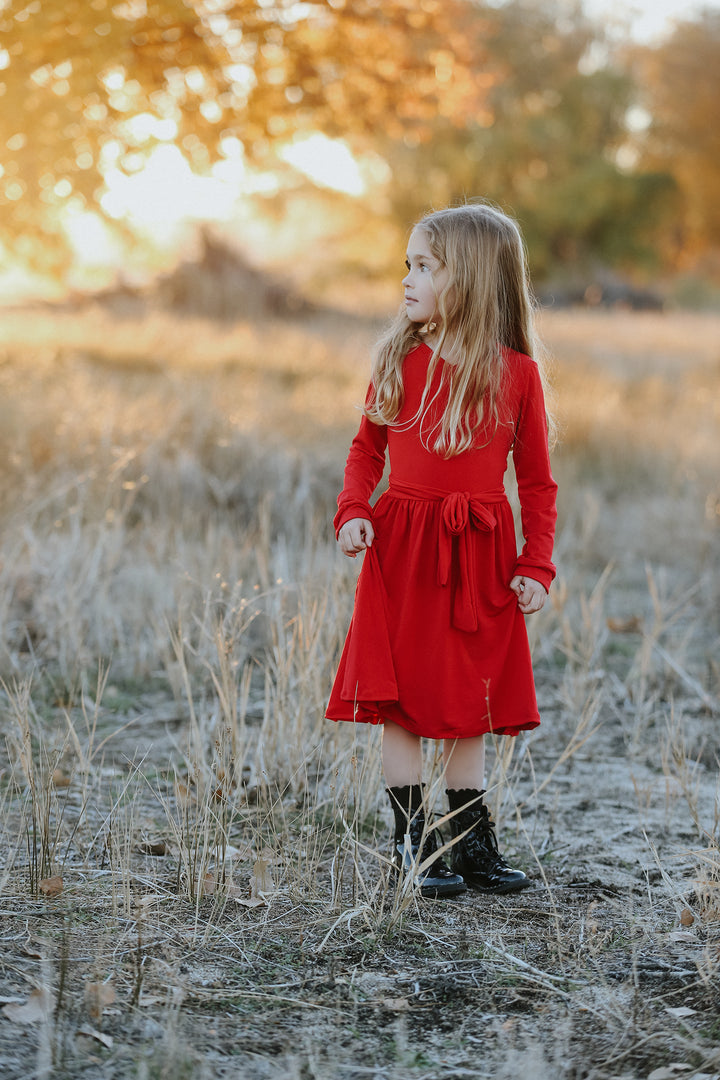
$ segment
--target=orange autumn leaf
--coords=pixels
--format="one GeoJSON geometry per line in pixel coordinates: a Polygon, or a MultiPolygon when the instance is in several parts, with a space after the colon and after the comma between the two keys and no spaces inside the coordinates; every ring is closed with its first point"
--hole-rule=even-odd
{"type": "Polygon", "coordinates": [[[38,888],[41,894],[48,897],[55,897],[61,894],[63,890],[63,880],[61,876],[58,875],[40,880],[38,888]]]}
{"type": "Polygon", "coordinates": [[[114,986],[109,982],[87,982],[85,986],[84,994],[85,998],[85,1002],[88,1013],[92,1019],[96,1020],[100,1018],[105,1008],[114,1003],[116,995],[114,986]]]}

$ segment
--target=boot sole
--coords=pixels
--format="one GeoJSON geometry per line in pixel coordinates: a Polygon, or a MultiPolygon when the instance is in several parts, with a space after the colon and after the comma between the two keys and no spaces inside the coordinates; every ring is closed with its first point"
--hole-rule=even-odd
{"type": "Polygon", "coordinates": [[[458,884],[443,886],[419,886],[418,890],[423,897],[433,899],[444,899],[463,894],[467,891],[467,886],[464,882],[462,885],[458,884]]]}
{"type": "Polygon", "coordinates": [[[529,878],[517,883],[501,885],[497,887],[492,887],[482,886],[474,883],[466,877],[465,880],[468,888],[473,891],[481,893],[485,895],[503,895],[524,890],[532,885],[532,881],[529,878]]]}
{"type": "MultiPolygon", "coordinates": [[[[422,885],[416,881],[415,887],[416,891],[425,898],[435,899],[438,898],[448,898],[465,893],[468,887],[464,880],[452,882],[440,883],[433,885],[422,885]]],[[[396,866],[392,866],[392,877],[397,885],[401,876],[401,873],[396,866]]]]}

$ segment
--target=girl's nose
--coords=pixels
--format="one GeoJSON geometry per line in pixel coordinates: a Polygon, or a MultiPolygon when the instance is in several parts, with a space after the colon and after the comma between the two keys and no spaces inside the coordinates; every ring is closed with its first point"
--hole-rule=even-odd
{"type": "Polygon", "coordinates": [[[403,279],[401,283],[404,286],[410,282],[411,272],[409,269],[408,271],[403,279]]]}

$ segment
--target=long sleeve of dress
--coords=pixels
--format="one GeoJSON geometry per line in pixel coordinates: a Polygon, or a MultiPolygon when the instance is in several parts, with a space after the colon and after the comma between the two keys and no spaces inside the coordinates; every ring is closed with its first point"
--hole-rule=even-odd
{"type": "Polygon", "coordinates": [[[387,441],[387,428],[383,425],[376,425],[363,416],[358,433],[351,444],[345,468],[343,489],[338,498],[338,510],[334,519],[336,536],[344,523],[353,518],[359,517],[372,520],[372,511],[369,501],[383,474],[387,441]]]}
{"type": "Polygon", "coordinates": [[[557,570],[551,560],[556,520],[556,498],[557,486],[551,474],[548,445],[548,435],[544,400],[539,372],[535,363],[527,365],[528,374],[517,424],[513,454],[521,511],[522,530],[525,542],[516,564],[515,574],[528,576],[538,581],[548,590],[557,570]]]}

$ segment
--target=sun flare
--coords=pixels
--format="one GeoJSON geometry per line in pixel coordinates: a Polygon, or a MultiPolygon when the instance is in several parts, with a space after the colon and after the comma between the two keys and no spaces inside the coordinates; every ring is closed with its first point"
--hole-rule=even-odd
{"type": "MultiPolygon", "coordinates": [[[[180,221],[197,220],[214,221],[223,220],[231,214],[239,188],[226,180],[219,180],[214,177],[201,177],[194,174],[179,148],[174,145],[163,145],[156,148],[149,154],[143,167],[136,173],[129,176],[114,167],[105,174],[106,192],[101,199],[102,208],[111,218],[128,220],[141,230],[151,229],[156,236],[173,232],[180,221]]],[[[238,172],[238,182],[242,175],[238,172]]]]}
{"type": "MultiPolygon", "coordinates": [[[[187,236],[187,227],[203,222],[231,222],[243,219],[242,202],[252,195],[277,193],[281,183],[280,176],[274,171],[253,169],[247,166],[239,140],[227,138],[221,145],[222,157],[206,175],[196,175],[178,145],[167,141],[147,153],[135,172],[128,174],[116,165],[110,146],[106,144],[105,191],[100,200],[102,209],[108,217],[125,223],[159,250],[173,248],[187,236]]],[[[344,142],[317,133],[295,140],[279,151],[279,157],[316,184],[353,196],[359,196],[367,190],[367,179],[383,179],[377,163],[359,163],[344,142]]],[[[119,265],[123,262],[123,247],[112,234],[111,230],[97,213],[75,208],[64,213],[64,228],[79,264],[84,266],[119,265]]],[[[130,121],[136,134],[147,134],[151,118],[139,116],[130,121]]]]}
{"type": "Polygon", "coordinates": [[[309,136],[299,137],[280,151],[280,157],[317,184],[335,190],[354,196],[359,196],[365,193],[367,186],[359,165],[346,144],[342,140],[332,139],[318,132],[309,136]]]}

